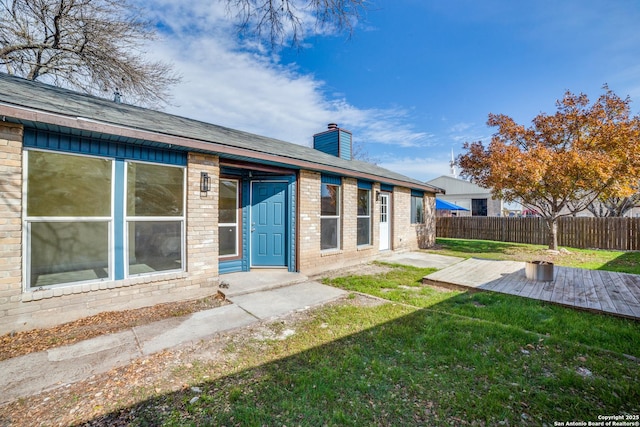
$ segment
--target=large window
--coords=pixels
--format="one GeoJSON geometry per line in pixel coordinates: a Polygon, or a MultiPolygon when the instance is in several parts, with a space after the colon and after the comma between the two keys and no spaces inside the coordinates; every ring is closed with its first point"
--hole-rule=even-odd
{"type": "Polygon", "coordinates": [[[357,245],[369,245],[371,242],[371,190],[359,188],[357,195],[357,245]]]}
{"type": "Polygon", "coordinates": [[[424,223],[424,209],[423,198],[421,195],[420,197],[416,196],[411,196],[411,223],[413,224],[424,223]]]}
{"type": "Polygon", "coordinates": [[[131,275],[183,269],[184,225],[184,168],[46,151],[27,150],[25,156],[26,208],[25,212],[26,272],[27,288],[33,288],[101,280],[119,280],[131,275]]]}
{"type": "Polygon", "coordinates": [[[239,256],[239,183],[237,180],[221,179],[219,187],[219,256],[224,257],[239,256]]]}
{"type": "Polygon", "coordinates": [[[112,277],[109,254],[110,244],[110,231],[113,225],[112,202],[113,161],[108,159],[35,151],[26,151],[26,217],[25,225],[27,248],[27,285],[31,288],[112,277]]]}
{"type": "Polygon", "coordinates": [[[321,189],[321,250],[336,249],[340,248],[340,186],[331,184],[323,183],[321,189]]]}
{"type": "Polygon", "coordinates": [[[127,162],[127,198],[128,250],[129,258],[129,275],[182,269],[184,209],[184,173],[183,168],[154,164],[127,162]]]}

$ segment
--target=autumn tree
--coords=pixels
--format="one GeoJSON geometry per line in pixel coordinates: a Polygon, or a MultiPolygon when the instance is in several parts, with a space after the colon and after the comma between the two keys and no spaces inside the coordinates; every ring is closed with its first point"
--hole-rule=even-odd
{"type": "Polygon", "coordinates": [[[464,143],[465,153],[458,156],[457,162],[461,168],[462,175],[468,177],[481,186],[492,189],[494,197],[519,202],[527,208],[537,211],[545,219],[549,233],[549,248],[554,249],[558,248],[557,227],[558,219],[583,210],[597,200],[604,200],[615,197],[629,197],[636,191],[640,169],[640,118],[630,115],[630,98],[621,99],[605,85],[605,92],[592,105],[585,94],[576,95],[566,91],[562,100],[557,101],[557,111],[554,115],[540,114],[534,118],[529,128],[517,123],[510,117],[500,114],[489,114],[488,125],[498,129],[487,146],[482,142],[464,143]]]}

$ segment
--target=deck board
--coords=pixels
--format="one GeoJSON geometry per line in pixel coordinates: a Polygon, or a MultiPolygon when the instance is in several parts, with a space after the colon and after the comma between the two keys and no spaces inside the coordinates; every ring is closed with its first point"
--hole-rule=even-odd
{"type": "Polygon", "coordinates": [[[602,271],[594,271],[592,275],[594,282],[595,289],[598,300],[602,311],[607,312],[615,312],[616,310],[606,289],[605,284],[603,277],[602,271]]]}
{"type": "Polygon", "coordinates": [[[503,293],[580,308],[640,319],[640,275],[621,273],[599,270],[589,270],[556,266],[554,280],[550,282],[536,282],[525,277],[523,262],[486,260],[471,258],[424,277],[424,283],[434,282],[462,287],[503,293]]]}
{"type": "Polygon", "coordinates": [[[587,270],[581,270],[583,273],[583,289],[582,293],[584,297],[584,303],[589,309],[596,310],[602,310],[601,306],[599,303],[597,295],[595,290],[595,286],[593,276],[589,274],[587,270]]]}

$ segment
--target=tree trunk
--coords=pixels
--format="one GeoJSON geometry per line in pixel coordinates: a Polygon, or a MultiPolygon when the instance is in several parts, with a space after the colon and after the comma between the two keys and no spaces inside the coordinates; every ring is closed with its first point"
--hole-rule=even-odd
{"type": "Polygon", "coordinates": [[[558,251],[558,240],[557,233],[558,229],[557,222],[557,218],[547,218],[546,222],[548,229],[548,241],[549,249],[558,251]]]}

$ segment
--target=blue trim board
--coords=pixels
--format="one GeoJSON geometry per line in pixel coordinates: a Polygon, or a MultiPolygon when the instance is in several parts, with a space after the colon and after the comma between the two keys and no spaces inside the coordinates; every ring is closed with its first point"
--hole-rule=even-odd
{"type": "Polygon", "coordinates": [[[288,272],[296,272],[296,261],[297,235],[296,230],[297,226],[296,222],[297,216],[296,214],[297,210],[297,201],[296,197],[297,193],[297,182],[294,176],[289,178],[289,189],[288,187],[289,195],[289,213],[290,217],[289,224],[289,236],[293,236],[289,240],[289,245],[288,249],[289,251],[288,272]]]}
{"type": "Polygon", "coordinates": [[[364,181],[358,180],[358,188],[361,189],[366,189],[371,190],[372,188],[372,182],[368,181],[364,181]]]}
{"type": "Polygon", "coordinates": [[[389,192],[393,192],[394,186],[390,184],[386,184],[382,183],[380,185],[380,190],[382,191],[389,192]]]}
{"type": "Polygon", "coordinates": [[[125,233],[125,223],[124,219],[125,215],[125,205],[124,201],[126,192],[125,173],[126,163],[122,160],[115,160],[114,197],[113,203],[114,215],[113,235],[114,241],[114,280],[121,280],[125,278],[125,270],[124,266],[128,261],[128,256],[125,255],[124,245],[125,233]]]}
{"type": "Polygon", "coordinates": [[[337,185],[341,185],[341,176],[323,174],[321,176],[321,182],[325,184],[337,185]]]}
{"type": "Polygon", "coordinates": [[[424,192],[419,190],[411,190],[411,196],[420,197],[424,197],[424,192]]]}
{"type": "Polygon", "coordinates": [[[24,147],[38,148],[64,152],[142,161],[172,165],[187,166],[187,156],[185,152],[169,150],[151,147],[137,146],[104,140],[50,132],[25,127],[23,141],[24,147]]]}
{"type": "Polygon", "coordinates": [[[244,271],[242,266],[243,262],[242,260],[234,260],[230,261],[219,261],[219,274],[223,274],[237,272],[244,271]]]}
{"type": "Polygon", "coordinates": [[[242,256],[241,271],[250,271],[249,252],[250,225],[250,182],[247,180],[242,180],[242,256]]]}

